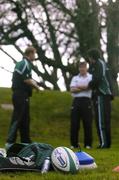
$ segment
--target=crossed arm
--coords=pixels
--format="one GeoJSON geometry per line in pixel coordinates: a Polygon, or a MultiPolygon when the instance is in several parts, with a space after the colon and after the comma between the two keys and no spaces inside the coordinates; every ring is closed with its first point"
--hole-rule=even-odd
{"type": "Polygon", "coordinates": [[[78,93],[82,91],[88,90],[88,86],[80,86],[74,87],[74,86],[70,88],[70,92],[73,93],[78,93]]]}

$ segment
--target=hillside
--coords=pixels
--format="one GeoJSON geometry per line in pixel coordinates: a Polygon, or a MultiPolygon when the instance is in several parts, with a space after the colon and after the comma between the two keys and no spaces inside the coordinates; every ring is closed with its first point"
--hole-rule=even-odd
{"type": "MultiPolygon", "coordinates": [[[[31,136],[33,141],[47,143],[51,144],[55,147],[60,146],[65,146],[70,147],[69,137],[70,123],[70,110],[72,99],[70,93],[66,92],[50,91],[42,91],[38,93],[34,91],[33,96],[31,99],[31,136]]],[[[68,175],[62,175],[58,173],[48,173],[48,175],[45,175],[46,179],[80,179],[85,180],[98,179],[96,180],[103,179],[119,179],[119,174],[112,172],[113,167],[119,164],[119,112],[119,98],[115,98],[115,99],[112,103],[112,148],[108,150],[97,150],[96,147],[98,143],[95,126],[95,122],[93,128],[93,137],[94,141],[92,150],[85,150],[96,159],[96,163],[98,164],[98,168],[95,170],[79,172],[76,176],[68,175]]],[[[12,110],[8,109],[3,109],[0,105],[0,147],[4,147],[5,143],[11,116],[12,110]]],[[[0,88],[0,104],[11,104],[11,89],[0,88]]],[[[20,173],[13,174],[9,174],[0,176],[0,178],[7,180],[7,179],[11,179],[11,175],[15,179],[25,179],[29,178],[24,173],[20,174],[20,173]]],[[[30,174],[32,180],[38,179],[39,175],[34,173],[27,173],[28,176],[30,174]]],[[[81,136],[80,142],[83,150],[83,136],[82,125],[80,134],[81,136]]],[[[40,179],[42,180],[43,178],[41,175],[40,179]]],[[[19,137],[18,140],[19,143],[19,137]]]]}

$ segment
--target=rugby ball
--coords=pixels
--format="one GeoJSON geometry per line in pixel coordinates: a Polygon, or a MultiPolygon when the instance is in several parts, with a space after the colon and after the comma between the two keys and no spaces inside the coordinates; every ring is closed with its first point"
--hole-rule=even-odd
{"type": "Polygon", "coordinates": [[[56,171],[60,171],[61,172],[74,174],[78,172],[79,168],[79,161],[75,153],[70,149],[66,147],[56,147],[58,148],[54,149],[51,155],[51,161],[53,166],[56,171]]]}

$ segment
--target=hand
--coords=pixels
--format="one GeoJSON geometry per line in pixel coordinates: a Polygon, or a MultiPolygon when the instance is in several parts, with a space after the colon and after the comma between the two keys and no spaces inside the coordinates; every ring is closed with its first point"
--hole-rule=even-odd
{"type": "Polygon", "coordinates": [[[40,91],[40,87],[38,86],[35,87],[35,88],[38,93],[40,91]]]}

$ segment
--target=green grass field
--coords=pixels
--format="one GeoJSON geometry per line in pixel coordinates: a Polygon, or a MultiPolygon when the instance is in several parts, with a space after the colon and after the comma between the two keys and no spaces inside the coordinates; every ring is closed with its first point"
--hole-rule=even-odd
{"type": "MultiPolygon", "coordinates": [[[[33,141],[47,143],[52,145],[55,147],[59,146],[63,146],[70,147],[69,137],[70,121],[70,108],[72,100],[70,94],[66,92],[50,91],[42,91],[38,93],[34,92],[31,101],[31,136],[33,141]]],[[[115,99],[112,103],[112,148],[105,150],[97,150],[96,147],[98,144],[98,139],[96,134],[95,123],[93,129],[93,147],[91,150],[87,150],[83,149],[83,129],[81,125],[80,137],[80,141],[82,149],[94,157],[99,168],[92,170],[79,171],[77,175],[68,175],[55,172],[50,172],[46,174],[42,175],[39,173],[32,172],[32,173],[21,172],[13,173],[0,173],[0,180],[22,180],[20,179],[27,180],[50,180],[48,179],[55,180],[70,180],[68,179],[75,180],[119,180],[119,173],[112,172],[112,170],[115,166],[119,165],[119,110],[119,98],[115,98],[115,99]]],[[[6,140],[12,110],[6,110],[0,107],[0,147],[3,148],[6,140]]],[[[9,89],[0,88],[0,104],[11,104],[11,90],[9,89]]],[[[19,143],[19,136],[18,141],[19,143]]]]}

